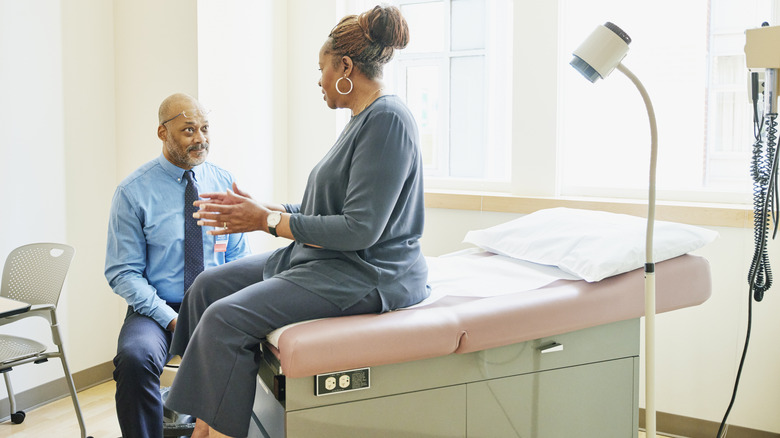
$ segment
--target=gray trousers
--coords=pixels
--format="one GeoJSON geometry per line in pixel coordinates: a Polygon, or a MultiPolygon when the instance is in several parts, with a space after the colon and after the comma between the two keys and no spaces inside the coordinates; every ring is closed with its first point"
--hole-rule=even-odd
{"type": "Polygon", "coordinates": [[[263,269],[270,253],[248,257],[206,270],[198,276],[184,297],[170,349],[170,353],[181,355],[182,360],[165,405],[175,411],[188,413],[204,421],[215,430],[232,437],[245,437],[248,432],[259,366],[260,344],[264,337],[273,330],[295,322],[328,317],[381,312],[381,299],[376,291],[369,293],[357,304],[344,310],[315,294],[286,280],[274,278],[262,281],[263,269]]]}

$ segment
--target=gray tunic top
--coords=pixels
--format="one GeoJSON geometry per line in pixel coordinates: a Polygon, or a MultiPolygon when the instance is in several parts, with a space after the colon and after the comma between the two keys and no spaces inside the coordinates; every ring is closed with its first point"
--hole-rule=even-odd
{"type": "Polygon", "coordinates": [[[382,298],[383,312],[415,304],[428,297],[427,268],[419,243],[424,223],[424,199],[422,163],[417,126],[407,107],[395,96],[385,96],[377,99],[367,108],[352,118],[332,148],[314,168],[310,174],[301,204],[284,206],[291,214],[290,225],[295,241],[288,246],[277,250],[268,260],[264,273],[264,279],[274,276],[288,280],[317,294],[346,310],[375,289],[382,298]]]}

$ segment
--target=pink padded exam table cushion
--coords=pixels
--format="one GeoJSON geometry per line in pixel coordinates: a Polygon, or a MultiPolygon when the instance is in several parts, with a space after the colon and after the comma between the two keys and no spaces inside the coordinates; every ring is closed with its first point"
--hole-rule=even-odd
{"type": "MultiPolygon", "coordinates": [[[[279,359],[283,373],[292,378],[309,376],[329,372],[419,360],[456,353],[467,353],[574,331],[586,328],[644,316],[644,273],[642,268],[593,283],[583,281],[561,280],[535,290],[485,298],[463,297],[446,297],[427,305],[381,314],[362,315],[318,320],[289,327],[280,335],[277,348],[266,345],[279,359]]],[[[658,313],[699,305],[707,300],[711,293],[710,267],[706,259],[698,256],[685,255],[656,264],[656,305],[658,313]]]]}

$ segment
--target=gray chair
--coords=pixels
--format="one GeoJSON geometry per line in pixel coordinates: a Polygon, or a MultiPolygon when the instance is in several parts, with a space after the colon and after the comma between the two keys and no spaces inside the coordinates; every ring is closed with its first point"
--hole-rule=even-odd
{"type": "Polygon", "coordinates": [[[75,250],[68,245],[53,243],[37,243],[22,246],[13,250],[7,258],[3,269],[0,287],[0,296],[31,304],[31,309],[27,312],[0,319],[0,326],[35,316],[42,317],[50,323],[52,341],[57,350],[52,350],[40,342],[23,337],[4,335],[0,335],[0,373],[3,374],[9,398],[12,423],[18,424],[24,421],[25,412],[16,410],[16,403],[9,375],[13,367],[31,363],[44,363],[50,358],[60,358],[81,431],[81,437],[86,438],[86,431],[73,380],[66,361],[56,313],[56,306],[75,250]]]}

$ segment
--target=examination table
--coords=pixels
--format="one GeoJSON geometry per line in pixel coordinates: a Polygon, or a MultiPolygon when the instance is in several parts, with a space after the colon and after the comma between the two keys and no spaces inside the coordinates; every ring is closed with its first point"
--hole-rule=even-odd
{"type": "MultiPolygon", "coordinates": [[[[286,327],[264,344],[249,437],[338,437],[637,437],[641,317],[644,313],[644,272],[639,269],[594,282],[560,279],[535,289],[487,296],[441,296],[422,305],[383,314],[342,317],[312,321],[286,327]]],[[[699,305],[709,298],[711,291],[710,264],[700,256],[685,255],[657,263],[657,313],[699,305]]]]}

